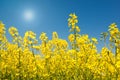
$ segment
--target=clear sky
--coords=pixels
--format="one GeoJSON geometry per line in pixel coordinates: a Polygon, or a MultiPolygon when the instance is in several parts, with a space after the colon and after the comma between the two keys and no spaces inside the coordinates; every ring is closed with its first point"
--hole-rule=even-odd
{"type": "Polygon", "coordinates": [[[108,26],[112,23],[115,22],[119,25],[117,26],[120,27],[120,0],[0,0],[0,19],[5,25],[8,31],[8,27],[13,26],[14,26],[17,28],[18,28],[20,35],[24,36],[25,31],[30,30],[31,30],[37,34],[37,36],[38,38],[41,32],[46,32],[49,38],[51,38],[52,34],[53,31],[57,31],[60,37],[60,38],[67,39],[67,37],[69,34],[69,29],[67,24],[68,24],[67,20],[69,16],[67,16],[71,13],[76,13],[77,17],[78,15],[79,25],[81,30],[80,34],[87,34],[91,37],[95,37],[99,39],[100,37],[100,33],[108,30],[108,26]],[[31,12],[32,14],[32,19],[30,20],[26,19],[26,15],[25,17],[26,12],[31,12]]]}

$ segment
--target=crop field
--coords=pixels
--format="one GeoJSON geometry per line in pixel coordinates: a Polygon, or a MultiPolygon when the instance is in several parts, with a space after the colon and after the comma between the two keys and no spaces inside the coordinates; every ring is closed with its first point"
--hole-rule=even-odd
{"type": "Polygon", "coordinates": [[[36,37],[36,33],[32,31],[27,31],[25,32],[23,37],[19,34],[19,30],[13,26],[8,29],[5,28],[4,22],[0,22],[0,80],[120,80],[120,31],[118,28],[116,23],[112,23],[112,24],[108,26],[108,31],[104,32],[101,32],[101,41],[103,41],[104,45],[100,51],[98,51],[97,45],[99,45],[98,40],[98,39],[94,37],[90,38],[89,35],[85,34],[80,34],[80,28],[78,24],[78,19],[76,14],[74,13],[69,14],[68,23],[69,31],[68,40],[63,39],[59,38],[57,32],[53,32],[51,36],[53,38],[49,40],[47,33],[43,32],[42,32],[39,37],[39,41],[36,37]],[[11,36],[6,37],[6,32],[10,32],[9,33],[11,36]],[[10,37],[12,38],[12,41],[8,41],[10,37]]]}

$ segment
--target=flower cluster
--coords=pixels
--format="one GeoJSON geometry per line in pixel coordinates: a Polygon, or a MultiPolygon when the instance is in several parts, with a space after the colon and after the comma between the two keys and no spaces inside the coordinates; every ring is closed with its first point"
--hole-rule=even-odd
{"type": "Polygon", "coordinates": [[[6,35],[6,31],[5,26],[1,21],[0,24],[0,80],[119,80],[120,78],[120,31],[115,23],[111,24],[108,31],[109,32],[105,32],[101,33],[101,37],[105,44],[102,48],[100,52],[97,51],[97,46],[95,45],[99,45],[98,40],[94,37],[90,38],[87,34],[79,34],[80,30],[80,29],[77,24],[78,22],[77,16],[74,13],[69,15],[68,24],[71,33],[68,37],[69,42],[66,40],[59,38],[57,32],[53,32],[52,35],[52,39],[49,39],[46,33],[42,32],[40,35],[39,40],[37,40],[36,35],[35,33],[31,31],[27,31],[23,37],[20,36],[18,31],[16,27],[11,27],[8,29],[10,34],[12,37],[12,41],[7,40],[6,35]],[[109,38],[109,43],[106,43],[108,39],[106,38],[109,38]]]}

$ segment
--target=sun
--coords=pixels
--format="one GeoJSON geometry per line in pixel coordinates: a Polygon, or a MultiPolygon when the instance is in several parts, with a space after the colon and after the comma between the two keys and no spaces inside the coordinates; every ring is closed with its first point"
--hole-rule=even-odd
{"type": "Polygon", "coordinates": [[[34,12],[30,10],[26,10],[24,13],[24,17],[26,21],[30,21],[34,19],[34,12]]]}

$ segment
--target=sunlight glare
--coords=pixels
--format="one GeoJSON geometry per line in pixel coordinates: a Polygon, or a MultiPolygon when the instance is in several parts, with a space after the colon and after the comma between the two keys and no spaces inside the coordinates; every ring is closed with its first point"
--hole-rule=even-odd
{"type": "Polygon", "coordinates": [[[33,11],[27,10],[29,11],[25,11],[24,14],[24,16],[25,20],[29,21],[33,20],[34,16],[33,11]]]}

